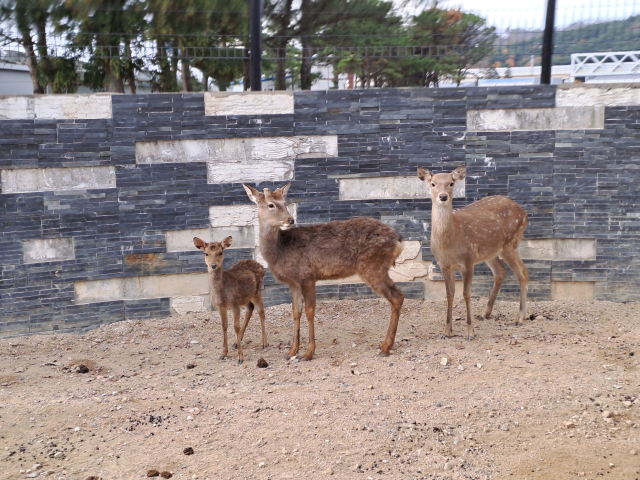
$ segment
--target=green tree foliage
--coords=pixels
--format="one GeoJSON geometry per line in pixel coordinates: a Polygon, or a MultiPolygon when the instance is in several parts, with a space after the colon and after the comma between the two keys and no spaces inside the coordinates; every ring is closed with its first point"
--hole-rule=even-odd
{"type": "Polygon", "coordinates": [[[23,47],[33,87],[33,94],[44,94],[47,88],[54,93],[72,92],[77,91],[77,74],[71,74],[69,68],[74,63],[71,59],[57,58],[49,51],[48,38],[48,27],[59,18],[62,10],[62,0],[12,0],[4,2],[0,9],[0,39],[6,44],[18,45],[23,47]]]}

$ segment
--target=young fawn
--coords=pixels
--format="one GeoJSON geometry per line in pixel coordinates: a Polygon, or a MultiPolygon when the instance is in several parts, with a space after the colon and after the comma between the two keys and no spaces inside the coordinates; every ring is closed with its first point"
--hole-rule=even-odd
{"type": "Polygon", "coordinates": [[[299,360],[311,360],[315,351],[314,319],[316,302],[316,290],[315,285],[318,280],[346,278],[357,273],[374,291],[386,298],[391,303],[392,311],[387,336],[381,345],[381,355],[388,355],[394,343],[400,312],[405,297],[390,278],[388,272],[403,249],[403,238],[393,229],[379,220],[368,218],[360,218],[292,228],[294,220],[288,210],[285,199],[291,183],[272,192],[265,188],[262,193],[249,186],[243,185],[249,197],[258,207],[260,250],[271,271],[278,280],[288,284],[291,292],[294,323],[293,341],[287,358],[295,357],[298,352],[300,340],[300,320],[303,303],[309,324],[309,344],[305,355],[299,360]]]}
{"type": "Polygon", "coordinates": [[[243,260],[236,263],[226,271],[223,270],[224,250],[232,245],[232,237],[229,236],[219,243],[215,242],[207,243],[195,236],[194,243],[197,248],[204,251],[209,274],[211,295],[212,301],[218,309],[221,317],[223,333],[223,350],[220,359],[225,359],[228,353],[227,334],[228,319],[227,314],[227,309],[232,308],[236,335],[239,364],[243,363],[242,339],[254,309],[257,309],[260,318],[262,330],[262,345],[264,349],[268,346],[265,327],[265,315],[261,290],[264,276],[266,272],[263,266],[252,260],[243,260]],[[246,307],[246,314],[244,324],[240,327],[240,310],[242,306],[246,307]]]}
{"type": "Polygon", "coordinates": [[[472,341],[474,335],[470,305],[471,287],[475,264],[485,262],[494,273],[494,285],[481,320],[489,317],[506,274],[506,270],[500,259],[501,258],[509,265],[516,275],[520,285],[520,308],[516,326],[520,325],[525,317],[527,293],[528,270],[518,255],[518,247],[528,223],[527,214],[519,204],[504,196],[490,196],[454,211],[452,205],[454,183],[466,177],[466,166],[462,165],[450,173],[433,174],[422,167],[418,167],[418,176],[422,180],[430,183],[432,204],[431,250],[444,275],[448,306],[446,326],[441,338],[448,338],[452,333],[452,311],[455,289],[455,271],[460,270],[464,280],[463,296],[466,303],[467,317],[467,338],[472,341]]]}

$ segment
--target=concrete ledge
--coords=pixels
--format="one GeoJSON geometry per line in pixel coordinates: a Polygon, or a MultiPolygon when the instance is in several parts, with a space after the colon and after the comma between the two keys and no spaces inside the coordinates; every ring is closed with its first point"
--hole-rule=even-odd
{"type": "Polygon", "coordinates": [[[210,163],[207,164],[207,179],[209,184],[236,183],[243,183],[245,182],[258,183],[266,181],[271,182],[283,182],[292,180],[294,177],[294,160],[279,161],[268,160],[266,161],[252,161],[245,163],[232,163],[228,162],[210,163]]]}
{"type": "MultiPolygon", "coordinates": [[[[420,180],[415,174],[411,176],[396,176],[380,177],[358,178],[345,178],[339,179],[339,200],[397,199],[430,198],[430,185],[426,182],[420,180]]],[[[465,183],[463,181],[455,183],[454,190],[454,198],[465,198],[465,183]]]]}
{"type": "Polygon", "coordinates": [[[0,170],[2,192],[3,194],[52,191],[62,191],[116,188],[116,179],[115,168],[111,166],[93,167],[81,167],[0,170]]]}
{"type": "Polygon", "coordinates": [[[23,249],[23,262],[26,264],[40,263],[58,261],[71,260],[75,259],[74,243],[72,237],[66,237],[62,238],[37,239],[29,240],[22,241],[23,249]]]}
{"type": "Polygon", "coordinates": [[[209,281],[207,273],[195,273],[193,274],[180,274],[116,278],[100,280],[82,281],[74,283],[75,297],[75,304],[97,303],[120,300],[130,300],[184,296],[209,295],[209,281]]]}
{"type": "Polygon", "coordinates": [[[209,310],[208,303],[208,296],[181,296],[170,299],[170,308],[172,314],[181,315],[197,312],[205,312],[209,310]]]}
{"type": "Polygon", "coordinates": [[[95,94],[83,95],[75,94],[53,95],[14,96],[6,96],[0,97],[0,120],[41,119],[112,119],[111,94],[95,94]]]}
{"type": "Polygon", "coordinates": [[[522,259],[567,261],[576,260],[580,261],[596,259],[596,239],[553,238],[551,239],[523,239],[519,247],[519,252],[522,259]]]}
{"type": "Polygon", "coordinates": [[[600,85],[587,85],[573,86],[569,89],[563,85],[559,85],[556,91],[556,107],[607,106],[635,106],[640,105],[640,87],[632,85],[617,84],[609,85],[604,84],[600,85]]]}
{"type": "Polygon", "coordinates": [[[552,281],[551,286],[552,300],[586,301],[593,300],[595,299],[595,282],[577,282],[573,281],[569,282],[564,282],[552,281]]]}
{"type": "Polygon", "coordinates": [[[205,115],[210,116],[253,115],[263,115],[294,114],[294,97],[293,92],[279,92],[245,92],[241,93],[221,92],[204,92],[205,115]]]}
{"type": "Polygon", "coordinates": [[[473,132],[482,131],[509,131],[564,130],[604,129],[604,106],[570,106],[566,107],[481,110],[467,110],[467,131],[473,132]]]}

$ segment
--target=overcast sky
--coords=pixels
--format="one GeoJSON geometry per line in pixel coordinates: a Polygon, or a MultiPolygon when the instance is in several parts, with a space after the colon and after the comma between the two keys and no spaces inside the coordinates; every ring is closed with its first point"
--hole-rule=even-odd
{"type": "MultiPolygon", "coordinates": [[[[489,23],[496,26],[500,31],[517,28],[538,29],[543,28],[546,4],[546,0],[440,0],[440,5],[444,7],[461,7],[463,11],[476,13],[488,19],[489,23]]],[[[591,23],[597,20],[606,20],[621,19],[640,14],[640,0],[556,0],[557,5],[556,16],[556,25],[560,27],[572,24],[581,20],[591,23]]],[[[429,5],[431,0],[426,0],[424,4],[429,5]]],[[[415,5],[417,0],[413,0],[415,5]]]]}

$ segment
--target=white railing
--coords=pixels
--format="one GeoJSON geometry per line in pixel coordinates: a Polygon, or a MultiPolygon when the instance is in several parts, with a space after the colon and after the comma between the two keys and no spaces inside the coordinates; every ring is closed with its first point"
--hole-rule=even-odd
{"type": "Polygon", "coordinates": [[[571,77],[597,76],[604,75],[631,75],[635,74],[640,75],[640,51],[629,51],[625,52],[611,52],[589,53],[571,54],[571,77]]]}

